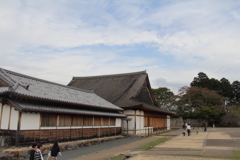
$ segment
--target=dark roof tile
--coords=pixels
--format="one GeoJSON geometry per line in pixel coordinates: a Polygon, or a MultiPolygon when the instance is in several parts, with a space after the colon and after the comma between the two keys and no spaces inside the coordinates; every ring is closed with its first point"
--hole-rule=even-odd
{"type": "MultiPolygon", "coordinates": [[[[84,105],[97,107],[100,108],[114,110],[122,110],[121,108],[113,104],[102,98],[97,95],[92,91],[80,89],[55,83],[47,81],[25,75],[7,70],[3,69],[0,69],[0,79],[6,83],[13,93],[13,94],[20,95],[28,97],[43,99],[45,99],[51,101],[56,101],[74,104],[84,105]]],[[[1,86],[0,93],[4,91],[6,91],[6,87],[2,88],[1,86]]]]}

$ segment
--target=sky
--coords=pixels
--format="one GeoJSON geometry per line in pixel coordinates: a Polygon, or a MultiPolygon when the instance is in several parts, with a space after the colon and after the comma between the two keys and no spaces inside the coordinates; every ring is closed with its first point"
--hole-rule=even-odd
{"type": "Polygon", "coordinates": [[[209,78],[215,78],[219,80],[225,76],[231,83],[236,80],[240,80],[240,0],[114,0],[23,0],[1,0],[0,5],[0,68],[6,69],[42,79],[66,85],[70,82],[73,76],[78,77],[117,74],[143,71],[147,71],[152,88],[167,87],[176,94],[182,86],[189,86],[200,71],[206,73],[209,78]]]}

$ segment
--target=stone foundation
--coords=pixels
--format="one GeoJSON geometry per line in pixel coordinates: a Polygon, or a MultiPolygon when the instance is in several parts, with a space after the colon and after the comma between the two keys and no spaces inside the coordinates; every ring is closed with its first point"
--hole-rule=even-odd
{"type": "Polygon", "coordinates": [[[189,124],[193,127],[202,127],[203,123],[205,122],[204,120],[196,119],[185,119],[184,121],[182,117],[177,117],[179,118],[171,118],[171,128],[182,128],[183,124],[189,123],[187,124],[189,124]]]}
{"type": "Polygon", "coordinates": [[[177,117],[179,118],[171,118],[170,123],[171,128],[181,128],[184,123],[184,122],[182,117],[177,117]]]}
{"type": "MultiPolygon", "coordinates": [[[[99,144],[105,142],[122,138],[124,138],[124,136],[115,136],[113,137],[109,137],[93,139],[76,141],[61,143],[59,143],[59,147],[60,147],[62,152],[69,149],[76,149],[81,147],[90,146],[97,144],[99,144]]],[[[19,147],[17,148],[12,148],[4,149],[2,154],[0,156],[0,160],[24,160],[29,159],[29,153],[31,149],[31,147],[25,147],[19,148],[19,147]]],[[[54,144],[44,144],[45,148],[45,149],[50,150],[50,147],[54,144]]]]}

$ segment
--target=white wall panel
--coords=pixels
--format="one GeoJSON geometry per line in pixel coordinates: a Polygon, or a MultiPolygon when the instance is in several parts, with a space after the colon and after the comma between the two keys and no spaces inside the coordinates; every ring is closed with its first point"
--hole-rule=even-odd
{"type": "Polygon", "coordinates": [[[136,110],[136,115],[141,115],[142,114],[140,110],[136,110]]]}
{"type": "Polygon", "coordinates": [[[21,125],[20,129],[21,127],[21,130],[30,130],[39,129],[40,119],[40,113],[24,113],[26,112],[22,113],[21,125]]]}
{"type": "Polygon", "coordinates": [[[170,129],[170,115],[167,115],[167,129],[170,129]]]}
{"type": "MultiPolygon", "coordinates": [[[[2,113],[2,106],[3,108],[2,103],[0,103],[0,122],[2,122],[2,116],[1,111],[2,113]]],[[[2,99],[1,97],[0,100],[2,99]]],[[[1,130],[1,126],[0,128],[1,130]]],[[[0,123],[0,125],[1,125],[1,124],[0,123]]]]}
{"type": "Polygon", "coordinates": [[[132,115],[136,114],[135,113],[135,111],[133,110],[124,110],[124,114],[129,115],[131,114],[132,115]]]}
{"type": "Polygon", "coordinates": [[[2,118],[1,125],[1,129],[8,129],[9,118],[10,106],[8,105],[4,105],[3,108],[2,118]]]}
{"type": "Polygon", "coordinates": [[[121,120],[122,122],[121,118],[116,118],[116,125],[115,123],[116,127],[121,127],[121,120]]]}
{"type": "Polygon", "coordinates": [[[13,108],[12,108],[10,123],[10,130],[17,130],[18,118],[19,114],[18,116],[19,112],[20,111],[18,111],[13,108]]]}

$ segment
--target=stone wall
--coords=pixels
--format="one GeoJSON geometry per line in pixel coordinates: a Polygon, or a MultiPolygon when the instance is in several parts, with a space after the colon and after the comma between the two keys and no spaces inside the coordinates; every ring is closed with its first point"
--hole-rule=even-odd
{"type": "Polygon", "coordinates": [[[205,122],[204,120],[194,119],[185,119],[184,121],[182,117],[177,117],[179,118],[171,118],[171,128],[181,128],[183,125],[184,124],[188,123],[189,124],[193,127],[202,127],[203,123],[205,122]]]}
{"type": "Polygon", "coordinates": [[[196,119],[187,119],[185,120],[184,121],[184,122],[190,124],[192,128],[193,127],[201,127],[204,125],[202,124],[206,122],[204,120],[196,119]]]}
{"type": "MultiPolygon", "coordinates": [[[[63,143],[59,143],[59,147],[60,147],[62,152],[69,149],[74,149],[82,147],[89,146],[102,143],[105,142],[122,138],[124,138],[124,136],[115,136],[111,137],[99,138],[86,140],[67,142],[63,143]]],[[[29,153],[31,149],[31,147],[22,147],[16,148],[12,147],[14,148],[4,149],[1,155],[0,156],[0,160],[25,160],[29,159],[29,153]]],[[[44,144],[45,148],[45,149],[50,150],[50,147],[53,145],[51,144],[44,144]]]]}
{"type": "Polygon", "coordinates": [[[170,124],[171,128],[181,128],[183,124],[184,124],[183,119],[182,117],[177,117],[179,118],[171,118],[170,120],[170,124]]]}

